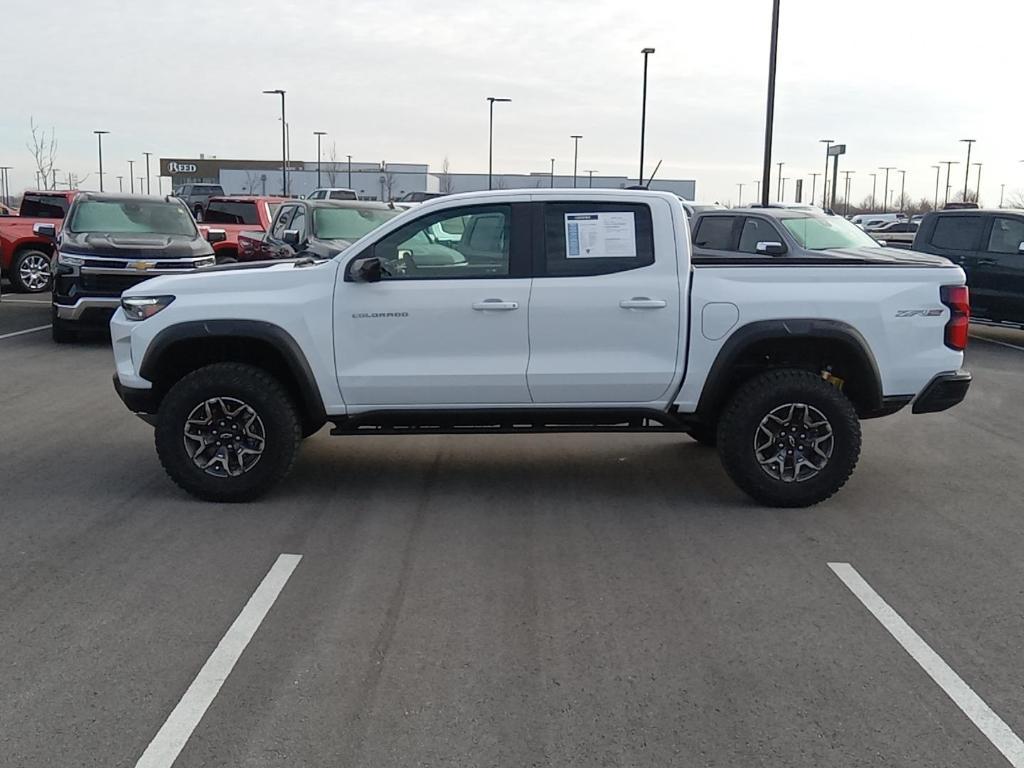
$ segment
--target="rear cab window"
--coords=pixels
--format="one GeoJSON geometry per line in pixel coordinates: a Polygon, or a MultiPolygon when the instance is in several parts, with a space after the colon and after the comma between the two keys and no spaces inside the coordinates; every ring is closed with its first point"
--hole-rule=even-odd
{"type": "Polygon", "coordinates": [[[214,200],[209,203],[203,218],[204,224],[260,225],[260,219],[256,201],[218,201],[214,200]]]}
{"type": "Polygon", "coordinates": [[[943,216],[939,215],[931,236],[930,244],[936,248],[946,250],[968,251],[978,249],[984,224],[984,217],[980,215],[962,215],[943,216]]]}
{"type": "Polygon", "coordinates": [[[734,234],[734,227],[737,220],[737,216],[712,216],[704,216],[699,220],[693,236],[693,242],[695,246],[702,249],[728,251],[734,250],[735,239],[734,234]]]}
{"type": "Polygon", "coordinates": [[[535,268],[538,276],[559,277],[602,275],[642,268],[654,264],[655,258],[651,208],[646,204],[585,202],[581,203],[543,203],[543,223],[544,245],[535,268]]]}
{"type": "Polygon", "coordinates": [[[68,211],[69,205],[67,198],[61,195],[45,195],[26,193],[23,198],[18,214],[23,217],[63,219],[68,211]]]}
{"type": "Polygon", "coordinates": [[[989,237],[987,250],[992,253],[1009,254],[1021,254],[1020,248],[1024,243],[1024,219],[996,216],[994,219],[992,229],[989,237]]]}

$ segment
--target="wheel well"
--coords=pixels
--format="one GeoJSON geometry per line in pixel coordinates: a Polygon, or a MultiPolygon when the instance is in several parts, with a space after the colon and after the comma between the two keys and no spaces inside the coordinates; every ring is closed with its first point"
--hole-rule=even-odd
{"type": "Polygon", "coordinates": [[[293,366],[284,353],[270,341],[260,338],[236,336],[207,336],[198,338],[186,338],[173,342],[166,347],[152,366],[147,366],[146,375],[152,382],[157,393],[156,400],[157,405],[174,384],[188,374],[209,364],[225,362],[245,363],[261,368],[275,377],[288,391],[302,416],[304,431],[311,433],[323,425],[325,419],[320,402],[312,402],[307,389],[303,387],[293,366]]]}
{"type": "Polygon", "coordinates": [[[19,255],[25,251],[30,250],[40,251],[47,254],[52,255],[53,251],[52,243],[40,241],[41,242],[27,242],[19,244],[14,250],[12,254],[12,262],[19,255]]]}
{"type": "Polygon", "coordinates": [[[828,375],[839,380],[835,382],[851,401],[861,417],[867,416],[881,407],[881,391],[876,367],[864,349],[854,341],[841,337],[791,337],[758,339],[744,346],[722,368],[716,364],[708,378],[698,411],[703,421],[713,423],[717,420],[718,414],[739,387],[754,376],[764,371],[778,369],[793,369],[806,370],[817,375],[828,375]]]}

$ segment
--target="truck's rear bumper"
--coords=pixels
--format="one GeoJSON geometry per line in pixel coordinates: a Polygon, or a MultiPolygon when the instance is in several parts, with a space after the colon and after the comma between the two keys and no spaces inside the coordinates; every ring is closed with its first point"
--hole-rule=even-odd
{"type": "Polygon", "coordinates": [[[911,411],[916,414],[938,412],[946,410],[960,403],[965,398],[973,377],[969,372],[962,370],[952,372],[942,373],[933,378],[915,399],[911,411]]]}

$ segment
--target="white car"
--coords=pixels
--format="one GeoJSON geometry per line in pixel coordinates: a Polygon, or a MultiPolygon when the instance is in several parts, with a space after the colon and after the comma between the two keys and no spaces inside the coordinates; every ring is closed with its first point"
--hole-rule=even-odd
{"type": "Polygon", "coordinates": [[[393,218],[331,259],[233,265],[199,274],[157,277],[127,291],[110,325],[116,369],[115,386],[126,405],[154,424],[157,454],[171,478],[189,493],[210,500],[245,501],[264,493],[289,471],[302,438],[331,421],[339,435],[553,432],[564,431],[685,433],[717,446],[728,475],[754,499],[773,506],[803,506],[828,498],[848,480],[861,450],[860,420],[890,414],[912,403],[914,413],[944,410],[963,400],[972,377],[961,369],[969,316],[964,271],[942,258],[869,247],[846,259],[807,259],[773,251],[769,241],[746,253],[692,263],[688,222],[680,201],[670,193],[625,190],[551,189],[457,194],[433,200],[393,218]],[[464,257],[457,261],[417,260],[417,242],[434,243],[437,226],[458,238],[445,245],[464,257]]]}
{"type": "Polygon", "coordinates": [[[346,188],[319,188],[308,194],[305,199],[312,200],[358,200],[358,195],[354,190],[346,188]]]}

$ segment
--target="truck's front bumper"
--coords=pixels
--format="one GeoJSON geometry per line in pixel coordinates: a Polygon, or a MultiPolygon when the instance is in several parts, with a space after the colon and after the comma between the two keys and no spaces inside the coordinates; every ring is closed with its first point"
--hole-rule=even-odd
{"type": "Polygon", "coordinates": [[[138,414],[151,414],[156,413],[158,407],[157,392],[153,389],[143,389],[125,386],[121,382],[117,373],[113,373],[113,380],[114,389],[128,409],[138,414]]]}
{"type": "Polygon", "coordinates": [[[54,302],[53,306],[59,319],[71,321],[80,321],[85,316],[94,317],[96,323],[106,323],[120,304],[120,299],[114,298],[83,297],[68,303],[54,302]]]}
{"type": "Polygon", "coordinates": [[[946,410],[960,403],[965,398],[973,377],[969,372],[962,370],[953,372],[942,373],[934,377],[915,399],[912,406],[912,412],[916,414],[938,412],[946,410]]]}

